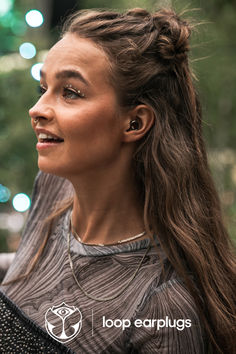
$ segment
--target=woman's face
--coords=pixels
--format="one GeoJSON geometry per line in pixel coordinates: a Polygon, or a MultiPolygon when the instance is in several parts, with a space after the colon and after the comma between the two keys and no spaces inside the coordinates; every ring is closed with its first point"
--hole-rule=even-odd
{"type": "Polygon", "coordinates": [[[122,116],[115,91],[109,82],[109,62],[106,54],[91,41],[87,39],[81,38],[74,34],[68,34],[49,51],[42,69],[40,85],[42,95],[36,104],[30,110],[31,122],[38,138],[37,148],[38,152],[38,165],[41,170],[68,178],[75,176],[84,172],[104,168],[115,162],[119,155],[122,144],[122,138],[124,127],[122,116]],[[50,135],[59,137],[62,141],[51,140],[50,135]],[[34,119],[38,120],[35,124],[34,119]]]}

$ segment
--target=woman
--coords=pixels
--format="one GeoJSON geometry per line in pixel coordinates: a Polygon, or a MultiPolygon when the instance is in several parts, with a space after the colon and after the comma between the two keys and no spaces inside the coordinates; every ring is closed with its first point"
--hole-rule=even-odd
{"type": "MultiPolygon", "coordinates": [[[[219,200],[208,168],[206,152],[202,138],[200,105],[193,84],[188,61],[190,26],[172,11],[164,9],[152,14],[142,9],[134,9],[122,14],[108,11],[83,11],[75,14],[66,23],[61,40],[49,51],[41,72],[41,98],[30,111],[32,126],[37,136],[38,164],[41,171],[36,179],[31,210],[17,255],[4,280],[1,297],[2,305],[20,326],[27,334],[21,340],[28,352],[35,346],[32,352],[50,352],[48,348],[64,352],[71,350],[77,353],[206,353],[210,350],[214,353],[235,353],[234,337],[235,331],[235,260],[229,238],[223,224],[219,200]]],[[[4,325],[9,334],[2,339],[2,348],[7,343],[11,349],[8,339],[11,331],[6,320],[4,325]]]]}

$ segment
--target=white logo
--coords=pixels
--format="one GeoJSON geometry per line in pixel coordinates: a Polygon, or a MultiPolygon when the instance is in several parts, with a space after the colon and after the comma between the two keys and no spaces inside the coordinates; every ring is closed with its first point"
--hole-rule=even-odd
{"type": "Polygon", "coordinates": [[[56,340],[62,343],[65,343],[70,341],[78,335],[81,329],[82,325],[82,315],[79,309],[74,306],[69,306],[63,302],[61,304],[48,309],[45,315],[45,326],[48,333],[51,336],[56,340]]]}

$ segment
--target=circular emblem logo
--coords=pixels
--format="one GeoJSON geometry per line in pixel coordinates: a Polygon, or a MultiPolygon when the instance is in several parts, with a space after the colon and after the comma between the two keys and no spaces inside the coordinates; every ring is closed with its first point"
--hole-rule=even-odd
{"type": "Polygon", "coordinates": [[[82,325],[82,315],[79,309],[74,306],[69,306],[64,302],[59,305],[48,309],[45,315],[45,326],[48,334],[56,340],[62,343],[65,343],[70,341],[78,335],[81,329],[82,325]]]}

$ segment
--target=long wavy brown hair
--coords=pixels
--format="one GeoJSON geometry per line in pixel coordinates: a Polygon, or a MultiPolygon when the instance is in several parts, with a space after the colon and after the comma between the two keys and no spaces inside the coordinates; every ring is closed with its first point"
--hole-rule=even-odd
{"type": "MultiPolygon", "coordinates": [[[[211,351],[214,353],[235,354],[236,319],[235,258],[232,244],[225,228],[219,198],[208,165],[206,151],[202,136],[202,119],[200,103],[193,82],[193,77],[189,64],[189,40],[192,29],[189,23],[179,18],[173,10],[163,9],[152,14],[142,9],[133,9],[123,13],[108,11],[81,11],[72,15],[66,22],[63,29],[62,36],[69,32],[84,38],[89,38],[105,51],[110,61],[110,81],[116,90],[122,107],[132,107],[141,103],[150,106],[155,114],[155,123],[140,143],[134,157],[134,166],[144,204],[144,218],[146,230],[157,236],[169,260],[193,297],[198,308],[200,318],[208,335],[211,351]]],[[[45,246],[50,233],[49,229],[45,239],[31,264],[31,270],[35,265],[45,246]]],[[[61,209],[56,211],[50,219],[52,220],[72,204],[69,202],[61,209]]]]}

